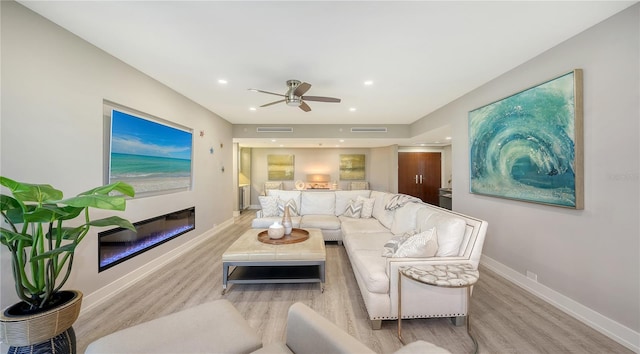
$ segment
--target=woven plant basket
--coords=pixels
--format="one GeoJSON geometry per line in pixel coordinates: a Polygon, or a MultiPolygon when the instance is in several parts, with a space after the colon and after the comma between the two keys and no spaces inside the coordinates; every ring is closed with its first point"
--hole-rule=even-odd
{"type": "Polygon", "coordinates": [[[0,320],[0,340],[5,343],[13,347],[20,347],[34,345],[48,340],[60,334],[71,327],[78,317],[80,311],[83,294],[79,291],[73,290],[65,290],[74,294],[72,298],[64,304],[41,313],[22,316],[6,316],[7,309],[2,312],[0,320]]]}

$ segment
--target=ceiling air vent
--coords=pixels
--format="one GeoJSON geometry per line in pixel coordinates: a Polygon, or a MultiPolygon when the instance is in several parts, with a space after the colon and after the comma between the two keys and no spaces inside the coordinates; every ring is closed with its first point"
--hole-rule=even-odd
{"type": "Polygon", "coordinates": [[[387,128],[385,127],[352,127],[351,130],[352,133],[385,133],[387,132],[387,128]]]}
{"type": "Polygon", "coordinates": [[[291,133],[293,132],[293,128],[291,127],[257,127],[256,131],[259,133],[291,133]]]}

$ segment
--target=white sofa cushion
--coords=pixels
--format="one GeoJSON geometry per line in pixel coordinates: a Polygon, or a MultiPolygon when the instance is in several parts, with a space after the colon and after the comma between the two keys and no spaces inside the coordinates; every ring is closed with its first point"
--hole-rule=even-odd
{"type": "Polygon", "coordinates": [[[393,238],[393,235],[388,232],[379,232],[375,233],[356,233],[348,234],[348,241],[344,241],[345,248],[348,248],[349,253],[360,250],[369,250],[378,252],[379,257],[380,255],[380,251],[383,246],[393,238]]]}
{"type": "Polygon", "coordinates": [[[373,209],[375,202],[375,198],[366,198],[358,195],[357,200],[363,203],[362,211],[361,214],[361,218],[371,218],[373,213],[373,209]]]}
{"type": "Polygon", "coordinates": [[[373,250],[369,250],[363,249],[349,253],[349,258],[352,264],[352,268],[354,272],[358,272],[360,276],[363,280],[368,291],[372,293],[387,294],[389,293],[389,278],[386,273],[386,258],[380,256],[380,248],[373,250]]]}
{"type": "Polygon", "coordinates": [[[341,227],[340,219],[333,215],[303,215],[300,223],[300,227],[305,228],[317,228],[327,230],[339,230],[341,227]]]}
{"type": "Polygon", "coordinates": [[[268,190],[267,193],[268,196],[273,196],[281,199],[286,201],[288,200],[292,200],[296,203],[297,209],[298,210],[300,210],[301,200],[300,196],[302,192],[298,191],[278,190],[268,190]]]}
{"type": "Polygon", "coordinates": [[[426,219],[417,221],[420,223],[419,230],[423,231],[434,228],[437,230],[438,238],[438,250],[436,254],[437,257],[458,256],[460,252],[460,246],[463,239],[466,228],[466,223],[464,219],[453,215],[442,212],[430,213],[426,219]]]}
{"type": "Polygon", "coordinates": [[[391,228],[391,232],[395,235],[400,235],[404,234],[408,232],[415,233],[416,231],[416,223],[418,210],[424,207],[424,204],[420,203],[410,202],[396,209],[395,211],[391,228]]]}
{"type": "Polygon", "coordinates": [[[408,233],[399,236],[395,236],[385,243],[385,244],[382,250],[382,256],[385,257],[392,257],[403,243],[412,235],[408,233]]]}
{"type": "Polygon", "coordinates": [[[335,216],[335,207],[336,197],[334,192],[302,192],[301,196],[300,215],[331,215],[335,216]]]}
{"type": "Polygon", "coordinates": [[[346,217],[353,218],[360,218],[363,204],[362,201],[358,202],[354,201],[356,200],[351,200],[347,207],[342,215],[346,217]]]}
{"type": "Polygon", "coordinates": [[[278,215],[277,197],[271,196],[258,196],[261,207],[263,217],[279,216],[278,215]]]}
{"type": "Polygon", "coordinates": [[[335,215],[338,216],[343,215],[348,204],[350,200],[358,200],[360,196],[360,198],[368,198],[371,192],[372,191],[366,190],[355,190],[351,191],[335,191],[335,215]]]}
{"type": "Polygon", "coordinates": [[[370,196],[375,198],[375,204],[374,202],[373,212],[372,216],[377,219],[380,223],[386,227],[386,228],[391,229],[392,224],[393,220],[394,211],[385,210],[385,206],[390,199],[394,196],[394,194],[376,191],[372,191],[370,196]]]}
{"type": "Polygon", "coordinates": [[[278,216],[284,216],[285,207],[289,209],[290,216],[296,216],[300,215],[299,213],[299,209],[294,200],[292,199],[285,200],[278,198],[277,201],[278,216]]]}
{"type": "Polygon", "coordinates": [[[369,233],[386,232],[390,231],[386,228],[375,219],[374,218],[364,219],[357,219],[349,218],[344,216],[340,216],[339,219],[341,222],[341,226],[343,234],[350,233],[369,233]]]}
{"type": "Polygon", "coordinates": [[[400,257],[433,257],[436,255],[438,248],[437,232],[435,228],[428,230],[409,237],[403,242],[399,246],[393,255],[393,257],[399,258],[400,257]]]}

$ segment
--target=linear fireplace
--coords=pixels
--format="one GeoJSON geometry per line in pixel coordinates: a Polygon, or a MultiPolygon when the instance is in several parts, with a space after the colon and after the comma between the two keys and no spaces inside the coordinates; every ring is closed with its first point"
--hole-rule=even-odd
{"type": "Polygon", "coordinates": [[[137,234],[127,229],[118,228],[98,233],[98,249],[99,272],[105,270],[161,244],[179,236],[191,230],[195,229],[195,207],[185,209],[135,223],[137,234]]]}

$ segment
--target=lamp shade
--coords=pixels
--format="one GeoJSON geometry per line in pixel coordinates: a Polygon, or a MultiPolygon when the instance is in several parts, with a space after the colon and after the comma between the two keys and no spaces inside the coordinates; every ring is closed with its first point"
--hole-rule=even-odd
{"type": "Polygon", "coordinates": [[[326,174],[307,174],[307,181],[313,183],[325,183],[329,182],[330,179],[330,175],[326,174]]]}

